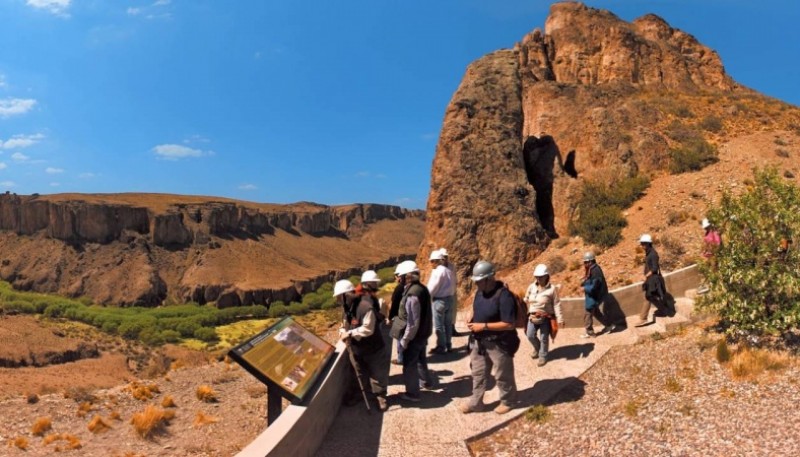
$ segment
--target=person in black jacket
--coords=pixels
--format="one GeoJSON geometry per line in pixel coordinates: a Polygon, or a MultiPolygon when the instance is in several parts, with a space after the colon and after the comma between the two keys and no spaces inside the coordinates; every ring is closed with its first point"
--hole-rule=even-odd
{"type": "MultiPolygon", "coordinates": [[[[372,298],[367,294],[358,295],[350,280],[339,280],[334,286],[333,294],[337,301],[343,308],[342,326],[339,331],[341,339],[350,346],[356,363],[354,365],[355,375],[361,379],[361,383],[366,390],[368,385],[381,412],[387,409],[386,393],[388,381],[388,368],[386,361],[385,345],[380,330],[380,321],[374,308],[372,298]]],[[[351,384],[349,396],[358,398],[357,385],[351,384]]]]}
{"type": "Polygon", "coordinates": [[[604,326],[600,333],[615,330],[615,326],[610,324],[607,317],[603,313],[601,309],[608,295],[608,287],[602,270],[596,262],[595,256],[593,252],[586,252],[583,256],[584,270],[585,272],[582,284],[585,294],[585,306],[584,321],[585,333],[580,337],[587,338],[596,336],[593,326],[593,319],[595,318],[604,326]]]}
{"type": "MultiPolygon", "coordinates": [[[[404,291],[404,286],[401,282],[401,276],[395,272],[395,279],[397,283],[391,297],[391,303],[386,323],[387,327],[391,325],[391,321],[398,315],[399,310],[404,291]]],[[[392,363],[398,365],[402,365],[403,361],[402,354],[402,347],[399,343],[399,339],[396,339],[396,344],[397,358],[392,359],[392,363]]]]}
{"type": "Polygon", "coordinates": [[[648,318],[651,304],[656,307],[656,313],[663,315],[667,315],[666,298],[666,292],[659,264],[659,256],[653,245],[652,237],[648,234],[643,234],[639,240],[641,245],[645,251],[644,274],[644,278],[643,289],[645,293],[645,299],[639,315],[639,323],[635,326],[640,327],[646,325],[650,322],[648,318]]]}

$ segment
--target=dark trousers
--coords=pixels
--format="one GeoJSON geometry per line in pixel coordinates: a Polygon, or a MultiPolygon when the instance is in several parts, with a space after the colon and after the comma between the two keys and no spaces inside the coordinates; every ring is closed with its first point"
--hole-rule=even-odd
{"type": "Polygon", "coordinates": [[[406,393],[417,397],[420,393],[420,384],[430,382],[429,373],[427,363],[426,346],[425,342],[417,342],[411,341],[406,349],[402,352],[403,380],[405,385],[406,393]]]}
{"type": "MultiPolygon", "coordinates": [[[[355,375],[360,378],[366,392],[371,392],[376,396],[385,396],[387,389],[389,368],[386,347],[374,351],[363,353],[364,352],[354,351],[354,358],[356,363],[354,367],[355,375]]],[[[353,377],[353,382],[350,387],[352,393],[360,396],[360,389],[356,377],[353,377]]]]}

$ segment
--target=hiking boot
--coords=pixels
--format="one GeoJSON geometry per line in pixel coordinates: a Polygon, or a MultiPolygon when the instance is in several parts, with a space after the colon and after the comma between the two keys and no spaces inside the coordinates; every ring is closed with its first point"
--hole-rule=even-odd
{"type": "Polygon", "coordinates": [[[580,335],[580,338],[593,338],[597,335],[593,332],[587,332],[580,335]]]}
{"type": "Polygon", "coordinates": [[[617,330],[617,326],[614,324],[612,324],[608,326],[604,326],[600,333],[612,333],[616,331],[617,330]]]}
{"type": "Polygon", "coordinates": [[[534,359],[538,359],[539,357],[539,356],[538,352],[534,352],[531,354],[531,358],[534,359]]]}
{"type": "Polygon", "coordinates": [[[376,399],[377,404],[380,411],[386,411],[388,408],[387,399],[383,396],[377,396],[376,399]]]}
{"type": "Polygon", "coordinates": [[[540,358],[537,364],[537,366],[541,367],[545,365],[547,362],[546,358],[540,358]]]}
{"type": "Polygon", "coordinates": [[[482,408],[481,406],[472,406],[468,403],[464,403],[459,406],[459,410],[464,414],[467,414],[475,412],[479,412],[483,409],[482,408]]]}
{"type": "Polygon", "coordinates": [[[500,415],[505,414],[511,411],[513,409],[509,406],[501,403],[501,404],[497,406],[494,410],[494,412],[500,415]]]}
{"type": "Polygon", "coordinates": [[[407,393],[403,393],[400,398],[403,400],[408,401],[413,403],[417,403],[421,401],[421,399],[419,395],[414,395],[407,393]]]}

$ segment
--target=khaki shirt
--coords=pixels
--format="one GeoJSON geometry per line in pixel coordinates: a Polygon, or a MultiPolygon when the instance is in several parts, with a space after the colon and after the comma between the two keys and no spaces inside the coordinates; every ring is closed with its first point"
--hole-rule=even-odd
{"type": "Polygon", "coordinates": [[[555,315],[558,322],[563,323],[563,317],[560,299],[558,293],[558,288],[551,283],[543,288],[539,287],[538,283],[534,282],[528,288],[524,300],[528,307],[529,314],[537,311],[546,313],[550,315],[555,315]]]}

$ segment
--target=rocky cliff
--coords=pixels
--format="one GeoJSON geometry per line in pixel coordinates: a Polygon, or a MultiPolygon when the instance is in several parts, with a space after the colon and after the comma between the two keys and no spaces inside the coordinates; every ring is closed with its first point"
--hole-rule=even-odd
{"type": "Polygon", "coordinates": [[[25,196],[6,194],[0,197],[0,277],[20,289],[62,293],[71,296],[87,296],[100,303],[123,305],[156,305],[168,301],[217,302],[220,306],[243,305],[281,300],[289,301],[322,282],[338,278],[362,267],[383,265],[414,254],[421,238],[424,213],[387,205],[352,205],[332,207],[307,203],[291,205],[262,205],[228,200],[146,194],[25,196]]]}
{"type": "MultiPolygon", "coordinates": [[[[651,13],[629,23],[604,10],[594,9],[579,3],[567,2],[553,4],[543,30],[535,29],[508,50],[496,51],[471,63],[446,109],[432,170],[425,236],[418,261],[425,262],[431,250],[445,245],[458,266],[461,293],[470,292],[469,274],[471,265],[481,258],[493,261],[500,270],[515,267],[538,256],[556,236],[564,235],[582,182],[587,179],[607,182],[641,173],[656,175],[668,168],[671,148],[681,139],[673,132],[690,129],[714,144],[725,134],[735,134],[743,129],[736,122],[720,122],[721,128],[702,130],[701,121],[713,115],[717,121],[736,114],[742,97],[761,97],[729,78],[716,52],[651,13]],[[568,177],[557,165],[568,150],[579,178],[568,177]]],[[[774,117],[763,124],[774,123],[774,117]]]]}

